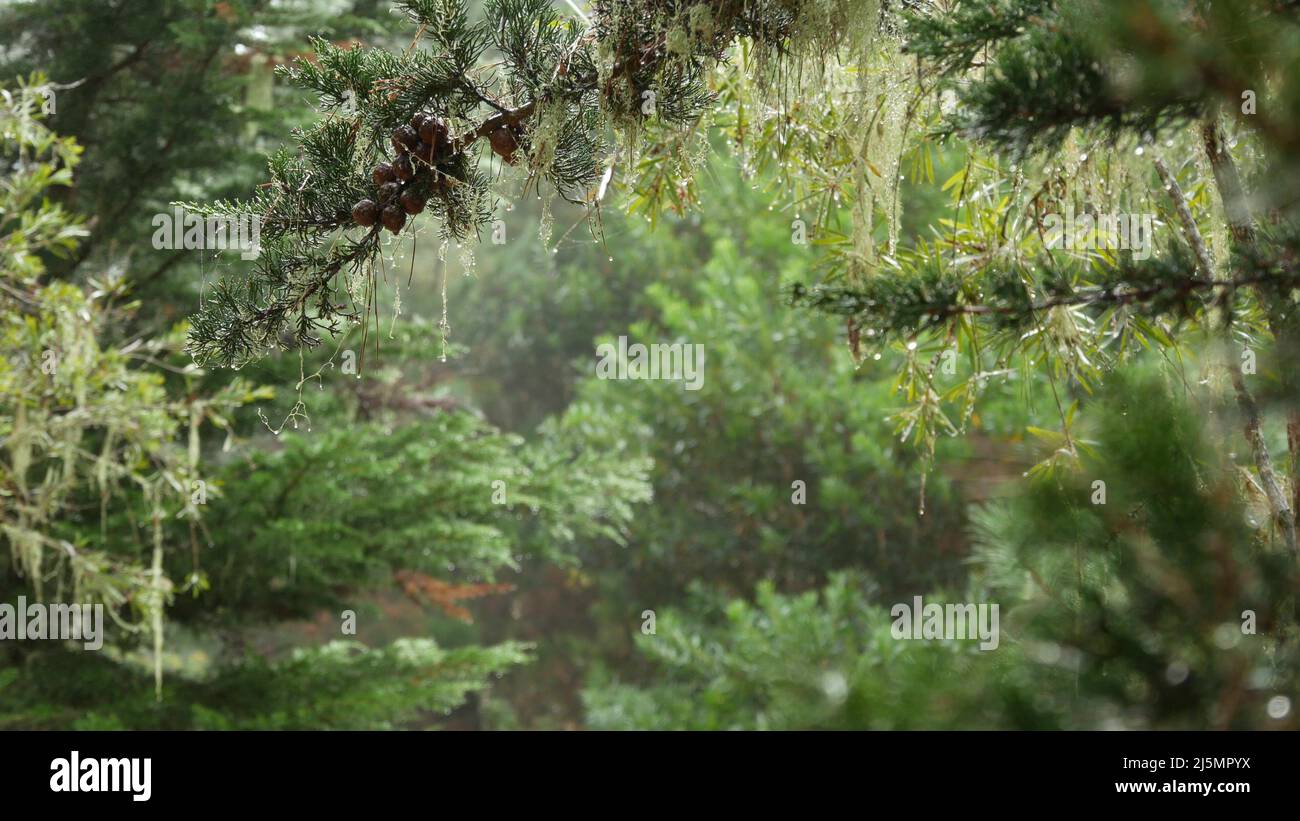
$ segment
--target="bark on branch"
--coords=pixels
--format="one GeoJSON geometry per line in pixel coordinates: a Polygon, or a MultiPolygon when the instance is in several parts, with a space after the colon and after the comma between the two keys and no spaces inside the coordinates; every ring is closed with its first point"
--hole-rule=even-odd
{"type": "MultiPolygon", "coordinates": [[[[1234,162],[1225,144],[1222,131],[1216,119],[1210,118],[1202,125],[1202,139],[1227,217],[1234,242],[1243,247],[1253,246],[1256,241],[1256,231],[1250,204],[1234,162]]],[[[1260,288],[1259,297],[1264,306],[1279,354],[1283,361],[1294,361],[1294,357],[1300,354],[1300,331],[1290,317],[1289,288],[1274,292],[1260,288]]],[[[1300,508],[1300,411],[1294,405],[1300,398],[1300,383],[1293,368],[1283,368],[1281,378],[1283,392],[1291,406],[1287,413],[1287,435],[1290,463],[1288,472],[1292,488],[1292,510],[1300,508]]]]}
{"type": "MultiPolygon", "coordinates": [[[[1260,411],[1254,398],[1246,386],[1239,359],[1229,347],[1227,364],[1230,372],[1238,405],[1245,419],[1245,436],[1251,448],[1261,483],[1273,514],[1289,550],[1295,555],[1297,549],[1294,510],[1277,477],[1267,445],[1263,437],[1260,411]]],[[[1202,236],[1187,205],[1186,199],[1176,179],[1162,159],[1158,157],[1153,161],[1158,174],[1173,202],[1187,240],[1207,278],[1213,278],[1213,267],[1202,236]]],[[[1249,230],[1253,238],[1253,227],[1249,230]]],[[[1236,179],[1235,168],[1232,175],[1236,179]]]]}

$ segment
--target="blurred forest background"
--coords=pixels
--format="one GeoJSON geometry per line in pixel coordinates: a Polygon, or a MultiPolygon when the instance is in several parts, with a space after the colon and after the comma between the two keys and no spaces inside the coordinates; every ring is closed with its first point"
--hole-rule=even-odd
{"type": "MultiPolygon", "coordinates": [[[[983,365],[963,346],[958,375],[929,368],[936,400],[951,401],[978,374],[981,401],[919,431],[898,421],[916,399],[915,375],[948,344],[915,336],[871,337],[841,314],[791,306],[791,283],[811,283],[833,234],[792,242],[792,220],[815,217],[783,194],[783,163],[757,164],[720,131],[691,184],[692,207],[653,212],[606,202],[593,233],[584,208],[525,195],[501,201],[506,242],[446,243],[429,227],[386,240],[372,322],[307,351],[285,349],[236,369],[198,366],[185,351],[186,322],[236,260],[207,252],[154,249],[152,219],[177,203],[243,198],[265,180],[267,155],[324,116],[313,98],[274,71],[313,50],[310,38],[405,50],[413,31],[387,0],[42,0],[0,3],[0,87],[4,87],[4,370],[0,375],[0,503],[4,504],[0,597],[105,601],[114,614],[102,653],[49,642],[0,643],[0,728],[345,728],[486,729],[1296,728],[1295,559],[1280,543],[1225,376],[1206,377],[1216,334],[1161,340],[1183,321],[1147,320],[1145,341],[1114,355],[1104,383],[1067,366],[1035,368],[1067,347],[983,365]],[[704,389],[686,392],[676,381],[603,381],[594,375],[596,345],[618,339],[704,345],[704,389]],[[889,608],[913,600],[999,603],[1002,639],[995,652],[968,641],[896,641],[889,608]],[[39,370],[46,350],[58,351],[57,370],[39,370]],[[439,335],[446,276],[447,347],[439,335]],[[1110,498],[1095,504],[1099,476],[1110,498]]],[[[879,247],[923,248],[959,225],[973,237],[1005,232],[1006,197],[1032,187],[959,139],[912,148],[899,162],[899,226],[876,225],[879,247]],[[987,181],[983,211],[961,210],[987,181]]],[[[1260,344],[1260,403],[1284,402],[1290,360],[1260,344]]],[[[1216,214],[1205,160],[1178,168],[1198,217],[1216,214]]],[[[1270,418],[1258,433],[1286,475],[1286,423],[1270,418]]],[[[1177,236],[1178,214],[1150,178],[1165,236],[1177,236]]]]}

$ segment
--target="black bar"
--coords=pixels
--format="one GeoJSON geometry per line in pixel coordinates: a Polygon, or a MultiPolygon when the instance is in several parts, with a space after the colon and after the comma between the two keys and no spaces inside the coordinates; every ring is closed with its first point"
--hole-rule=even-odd
{"type": "Polygon", "coordinates": [[[646,809],[656,804],[677,813],[693,804],[762,805],[779,798],[834,806],[847,800],[851,813],[889,806],[919,811],[948,806],[972,811],[1017,808],[1062,809],[1093,806],[1160,808],[1172,805],[1222,810],[1260,801],[1283,805],[1295,794],[1295,738],[1286,733],[1006,732],[773,733],[566,733],[286,732],[280,733],[14,732],[0,734],[0,765],[7,799],[21,798],[38,808],[110,806],[122,809],[255,809],[261,807],[321,808],[335,814],[346,808],[371,809],[395,801],[436,808],[481,801],[485,810],[503,804],[532,802],[539,813],[557,812],[556,798],[578,805],[646,809]],[[74,752],[85,769],[87,759],[134,758],[150,758],[149,800],[135,801],[131,792],[53,792],[51,763],[74,752]]]}

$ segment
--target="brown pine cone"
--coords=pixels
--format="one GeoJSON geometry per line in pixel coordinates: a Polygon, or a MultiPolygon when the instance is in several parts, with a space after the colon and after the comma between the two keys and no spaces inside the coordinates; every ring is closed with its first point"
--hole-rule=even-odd
{"type": "Polygon", "coordinates": [[[489,134],[489,140],[493,151],[509,164],[514,165],[517,161],[515,155],[518,148],[518,143],[512,131],[507,126],[500,126],[489,134]]]}
{"type": "Polygon", "coordinates": [[[435,148],[447,142],[448,134],[448,127],[445,121],[437,117],[430,116],[422,124],[419,134],[421,140],[435,148]]]}
{"type": "Polygon", "coordinates": [[[352,208],[352,217],[355,223],[361,226],[369,227],[373,225],[379,217],[380,211],[379,206],[373,201],[367,198],[359,201],[352,208]]]}
{"type": "Polygon", "coordinates": [[[401,125],[393,131],[391,136],[392,144],[399,154],[409,151],[419,140],[419,136],[417,132],[408,125],[401,125]]]}
{"type": "Polygon", "coordinates": [[[379,187],[379,194],[380,202],[386,204],[390,203],[400,192],[401,188],[400,184],[396,182],[389,182],[379,187]]]}
{"type": "Polygon", "coordinates": [[[385,228],[394,234],[399,233],[405,225],[407,213],[398,205],[394,204],[385,207],[382,213],[382,222],[385,228]]]}
{"type": "Polygon", "coordinates": [[[403,154],[398,157],[393,163],[393,170],[397,179],[404,182],[411,180],[415,174],[415,169],[410,156],[403,154]]]}
{"type": "Polygon", "coordinates": [[[385,183],[390,182],[396,179],[392,166],[389,163],[383,162],[374,167],[372,174],[372,179],[376,187],[381,186],[385,183]]]}
{"type": "Polygon", "coordinates": [[[414,215],[421,213],[424,209],[426,204],[426,199],[416,194],[415,190],[408,190],[403,192],[400,198],[400,203],[407,214],[414,215]]]}

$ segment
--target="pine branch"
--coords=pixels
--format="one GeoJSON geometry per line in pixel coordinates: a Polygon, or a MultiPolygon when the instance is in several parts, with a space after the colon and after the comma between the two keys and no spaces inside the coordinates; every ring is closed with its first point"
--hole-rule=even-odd
{"type": "Polygon", "coordinates": [[[1161,157],[1155,157],[1153,162],[1159,176],[1174,205],[1189,244],[1192,248],[1200,267],[1203,277],[1209,279],[1214,279],[1214,268],[1202,236],[1189,209],[1186,199],[1179,184],[1161,157]]]}
{"type": "MultiPolygon", "coordinates": [[[[1281,528],[1284,540],[1292,554],[1297,552],[1295,513],[1280,485],[1270,453],[1261,431],[1260,413],[1255,399],[1246,386],[1242,372],[1240,356],[1230,347],[1227,354],[1227,365],[1230,371],[1237,402],[1245,418],[1245,435],[1250,446],[1263,489],[1275,519],[1281,528]]],[[[1213,277],[1213,267],[1201,234],[1192,216],[1181,188],[1163,160],[1157,157],[1154,161],[1157,171],[1174,204],[1188,242],[1192,247],[1206,277],[1213,277]]],[[[1234,168],[1230,176],[1236,177],[1234,168]]]]}
{"type": "Polygon", "coordinates": [[[488,0],[481,19],[471,23],[464,0],[402,0],[398,6],[419,29],[414,46],[405,52],[339,47],[318,38],[315,61],[303,58],[279,72],[291,82],[318,95],[326,119],[295,135],[298,152],[283,150],[270,157],[271,181],[246,203],[215,203],[212,212],[258,214],[263,228],[259,263],[244,282],[220,284],[192,324],[189,350],[199,361],[236,366],[291,338],[299,345],[315,345],[314,329],[333,329],[341,310],[329,298],[327,285],[342,268],[371,265],[380,250],[378,225],[398,234],[416,214],[427,213],[440,221],[443,238],[463,241],[489,223],[494,209],[487,175],[479,170],[485,142],[503,163],[527,163],[527,186],[545,180],[560,197],[585,204],[607,158],[605,135],[608,129],[641,140],[649,116],[675,127],[694,123],[714,100],[705,80],[738,37],[752,36],[779,55],[807,4],[776,0],[728,0],[708,6],[676,0],[595,3],[589,24],[559,15],[548,0],[488,0]],[[334,233],[356,224],[371,229],[343,253],[322,252],[334,233]],[[491,66],[483,59],[490,46],[505,58],[491,66]]]}
{"type": "Polygon", "coordinates": [[[1290,552],[1300,558],[1297,548],[1295,515],[1279,484],[1266,443],[1263,438],[1260,412],[1253,397],[1245,385],[1240,365],[1240,359],[1229,355],[1228,364],[1238,403],[1245,417],[1245,436],[1251,447],[1260,479],[1273,514],[1282,531],[1283,538],[1290,552]]]}
{"type": "Polygon", "coordinates": [[[967,303],[954,300],[929,300],[924,298],[908,303],[880,299],[873,291],[832,286],[808,287],[797,283],[790,289],[793,304],[840,315],[867,316],[887,329],[913,331],[942,324],[946,320],[961,316],[992,316],[1018,320],[1029,318],[1032,314],[1058,307],[1094,306],[1099,307],[1145,305],[1158,302],[1161,309],[1199,293],[1209,293],[1221,301],[1237,290],[1264,284],[1281,288],[1300,287],[1300,267],[1294,267],[1281,274],[1271,269],[1227,280],[1189,276],[1143,285],[1121,282],[1076,289],[1071,292],[1035,300],[1025,299],[1001,304],[989,302],[967,303]],[[914,326],[890,322],[890,316],[921,316],[924,321],[914,326]]]}
{"type": "Polygon", "coordinates": [[[1235,165],[1227,149],[1222,132],[1216,120],[1212,118],[1203,123],[1201,133],[1204,146],[1228,220],[1228,226],[1235,242],[1245,245],[1253,245],[1255,241],[1254,221],[1245,192],[1235,165]]]}
{"type": "MultiPolygon", "coordinates": [[[[1248,199],[1231,155],[1228,151],[1218,121],[1210,118],[1203,125],[1201,133],[1203,143],[1228,220],[1230,232],[1237,247],[1253,250],[1256,246],[1256,230],[1248,199]]],[[[1295,406],[1300,400],[1300,385],[1294,368],[1285,368],[1282,375],[1283,390],[1290,405],[1287,414],[1287,436],[1290,461],[1289,474],[1292,487],[1292,510],[1300,509],[1300,410],[1295,406]]],[[[1270,325],[1281,356],[1287,360],[1300,352],[1300,335],[1293,318],[1288,318],[1289,292],[1284,290],[1260,294],[1266,306],[1270,325]]]]}

